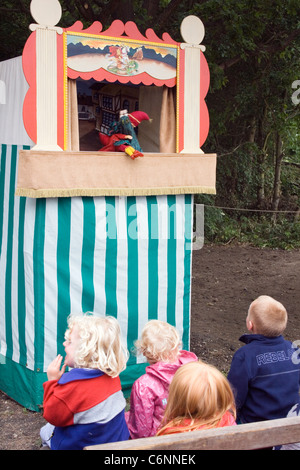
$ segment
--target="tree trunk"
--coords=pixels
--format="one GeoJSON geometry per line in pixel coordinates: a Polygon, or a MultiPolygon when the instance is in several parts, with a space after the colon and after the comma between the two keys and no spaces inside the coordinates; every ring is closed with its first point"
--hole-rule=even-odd
{"type": "Polygon", "coordinates": [[[246,138],[248,142],[253,143],[255,142],[255,138],[257,129],[257,125],[256,118],[257,117],[253,116],[250,121],[249,125],[247,129],[247,134],[246,138]]]}
{"type": "MultiPolygon", "coordinates": [[[[278,132],[276,132],[275,158],[275,162],[274,183],[273,187],[272,210],[277,211],[279,206],[281,191],[281,171],[283,156],[284,156],[283,149],[283,143],[281,138],[278,132]]],[[[276,222],[276,212],[273,216],[273,221],[276,222]]]]}
{"type": "Polygon", "coordinates": [[[265,157],[262,153],[259,157],[259,163],[260,167],[259,180],[257,195],[257,204],[259,208],[263,208],[264,207],[265,197],[265,176],[264,165],[265,157]]]}
{"type": "Polygon", "coordinates": [[[259,173],[258,176],[257,199],[257,204],[258,208],[263,208],[265,205],[265,163],[266,153],[265,149],[268,138],[268,136],[265,136],[264,129],[264,124],[266,112],[266,107],[264,109],[262,117],[258,120],[257,137],[256,137],[258,148],[260,149],[260,153],[257,156],[258,169],[259,173]]]}

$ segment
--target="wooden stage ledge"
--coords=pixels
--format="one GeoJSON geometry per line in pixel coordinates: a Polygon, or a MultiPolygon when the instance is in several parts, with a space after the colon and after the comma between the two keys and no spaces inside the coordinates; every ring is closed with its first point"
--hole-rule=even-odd
{"type": "Polygon", "coordinates": [[[16,195],[34,198],[85,196],[139,196],[177,194],[216,194],[216,154],[177,154],[145,153],[143,157],[133,160],[124,153],[106,152],[85,152],[20,150],[19,155],[17,188],[16,195]]]}

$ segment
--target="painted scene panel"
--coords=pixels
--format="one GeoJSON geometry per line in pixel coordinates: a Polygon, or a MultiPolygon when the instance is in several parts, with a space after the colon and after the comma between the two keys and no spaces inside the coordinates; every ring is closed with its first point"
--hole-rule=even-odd
{"type": "Polygon", "coordinates": [[[138,41],[131,41],[125,38],[114,39],[92,36],[85,36],[75,35],[68,33],[67,38],[67,64],[70,69],[78,72],[89,73],[102,69],[115,75],[121,77],[130,77],[145,73],[155,79],[160,80],[168,80],[176,78],[177,63],[177,46],[165,45],[160,45],[153,43],[142,43],[138,41]]]}

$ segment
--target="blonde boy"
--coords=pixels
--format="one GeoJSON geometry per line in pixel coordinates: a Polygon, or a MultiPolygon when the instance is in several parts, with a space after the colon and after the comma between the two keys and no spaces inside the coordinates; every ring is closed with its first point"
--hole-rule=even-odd
{"type": "Polygon", "coordinates": [[[246,322],[247,327],[250,332],[259,334],[270,337],[276,337],[282,334],[286,328],[287,324],[287,312],[285,308],[282,304],[271,297],[263,295],[254,300],[250,305],[246,322]]]}
{"type": "Polygon", "coordinates": [[[287,325],[287,311],[283,305],[271,297],[263,295],[259,297],[251,303],[246,320],[246,326],[251,334],[242,335],[240,339],[245,345],[234,354],[228,378],[235,394],[238,421],[243,423],[274,419],[285,417],[292,406],[299,402],[299,394],[300,374],[299,365],[293,363],[292,356],[295,351],[291,342],[284,339],[282,335],[287,325]]]}
{"type": "Polygon", "coordinates": [[[68,329],[65,335],[66,340],[63,344],[66,352],[63,367],[61,354],[52,361],[47,370],[48,381],[44,383],[44,418],[49,422],[41,430],[42,442],[54,450],[80,450],[89,445],[126,440],[130,436],[125,420],[124,411],[126,403],[121,388],[119,373],[125,369],[128,353],[122,346],[119,324],[114,317],[100,317],[96,315],[87,314],[83,315],[70,316],[68,320],[68,329]],[[65,372],[67,366],[72,368],[69,372],[65,372]]]}

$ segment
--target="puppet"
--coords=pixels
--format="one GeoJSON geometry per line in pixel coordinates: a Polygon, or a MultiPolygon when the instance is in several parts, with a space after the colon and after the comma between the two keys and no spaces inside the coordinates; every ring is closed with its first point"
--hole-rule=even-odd
{"type": "Polygon", "coordinates": [[[133,159],[144,156],[134,129],[144,120],[149,120],[149,116],[144,111],[135,111],[129,114],[128,115],[126,110],[121,110],[119,121],[113,123],[108,135],[99,132],[99,137],[100,141],[103,146],[99,151],[118,151],[123,152],[123,151],[133,159]]]}

